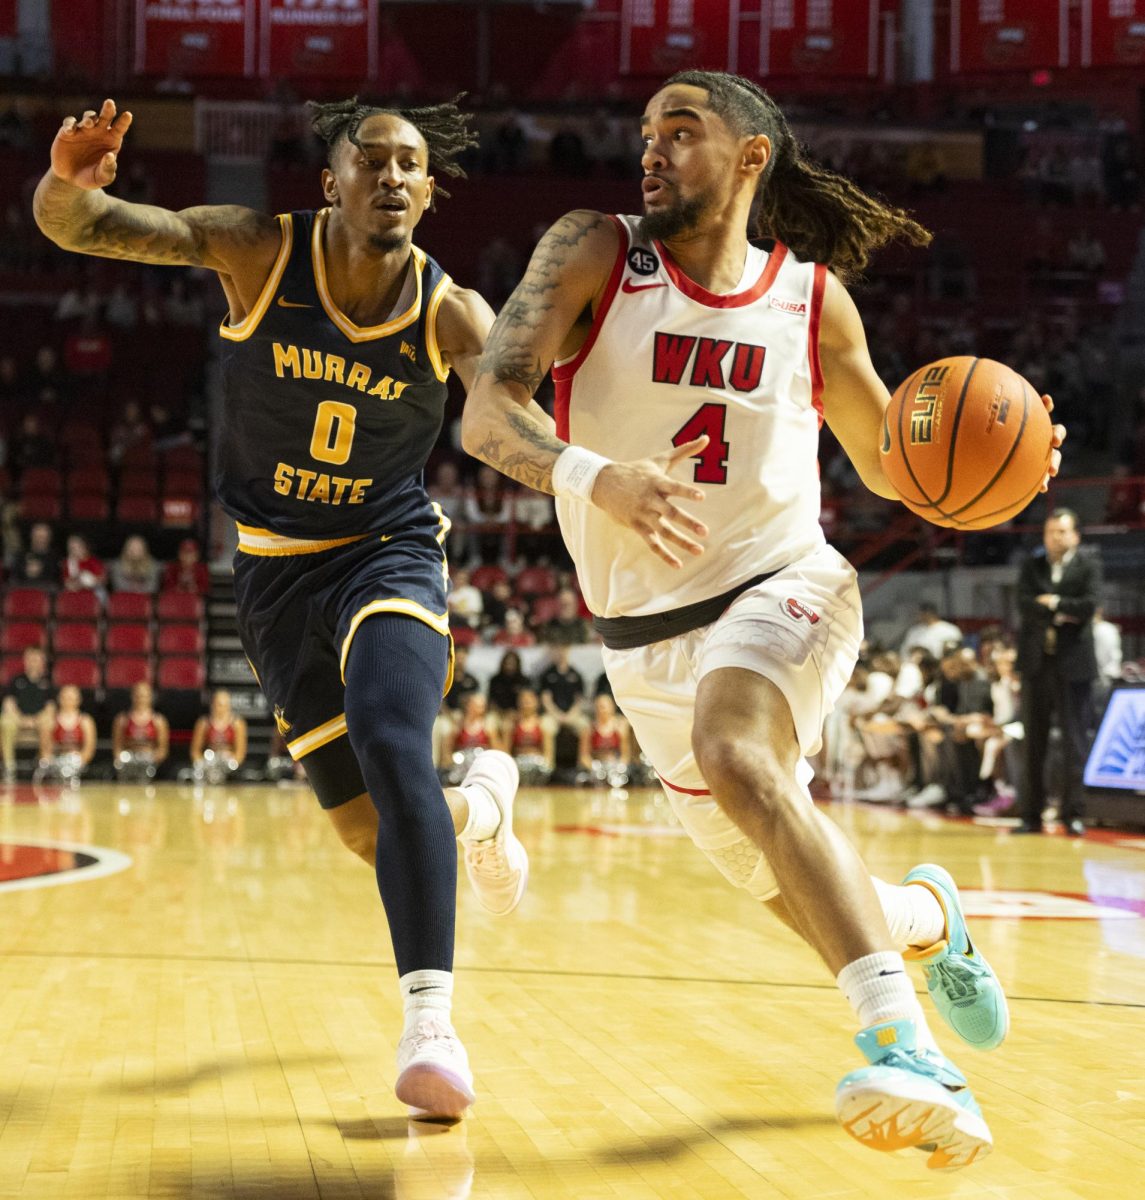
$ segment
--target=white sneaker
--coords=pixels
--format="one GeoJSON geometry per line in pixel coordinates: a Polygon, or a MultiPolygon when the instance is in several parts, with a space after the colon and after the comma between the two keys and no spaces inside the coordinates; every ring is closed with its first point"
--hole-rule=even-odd
{"type": "Polygon", "coordinates": [[[475,1099],[472,1075],[465,1050],[448,1020],[428,1015],[401,1037],[397,1052],[398,1075],[395,1090],[398,1099],[409,1106],[410,1116],[416,1119],[459,1119],[475,1099]]]}
{"type": "Polygon", "coordinates": [[[491,795],[501,815],[500,825],[491,837],[478,841],[463,843],[466,874],[479,901],[487,911],[500,916],[512,912],[520,902],[528,883],[529,861],[525,848],[513,832],[513,805],[519,781],[518,766],[511,756],[501,751],[487,750],[476,757],[461,786],[481,786],[491,795]]]}
{"type": "Polygon", "coordinates": [[[937,783],[932,783],[922,788],[906,801],[906,807],[910,809],[929,808],[945,803],[947,798],[945,789],[937,783]]]}

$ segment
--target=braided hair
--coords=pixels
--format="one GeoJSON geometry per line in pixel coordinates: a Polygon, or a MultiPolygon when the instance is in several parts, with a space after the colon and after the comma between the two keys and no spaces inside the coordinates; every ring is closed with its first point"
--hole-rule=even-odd
{"type": "Polygon", "coordinates": [[[777,104],[762,88],[740,76],[716,71],[686,70],[669,77],[664,86],[679,84],[695,86],[708,91],[708,104],[738,138],[766,134],[771,141],[772,153],[761,176],[753,206],[749,232],[752,237],[771,237],[786,244],[799,258],[826,264],[844,281],[857,277],[867,265],[873,252],[896,238],[917,246],[929,244],[932,234],[903,211],[862,190],[854,182],[807,159],[777,104]]]}
{"type": "MultiPolygon", "coordinates": [[[[430,171],[443,173],[453,178],[464,178],[467,174],[457,159],[464,151],[479,144],[476,134],[469,126],[467,115],[457,106],[464,92],[449,102],[425,107],[401,108],[377,106],[361,103],[356,96],[346,100],[323,103],[312,101],[307,102],[312,130],[328,147],[328,161],[332,161],[335,146],[343,139],[362,150],[358,135],[362,122],[375,115],[390,114],[406,120],[419,131],[428,149],[430,171]]],[[[435,196],[448,198],[449,192],[440,186],[435,189],[435,196]]]]}

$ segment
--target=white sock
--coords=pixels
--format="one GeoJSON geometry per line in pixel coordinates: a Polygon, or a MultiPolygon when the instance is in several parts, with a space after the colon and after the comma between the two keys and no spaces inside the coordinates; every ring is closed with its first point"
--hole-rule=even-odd
{"type": "Polygon", "coordinates": [[[404,1031],[409,1032],[420,1020],[435,1016],[449,1024],[450,1020],[453,989],[453,976],[451,972],[427,969],[408,972],[398,979],[404,1006],[404,1031]]]}
{"type": "Polygon", "coordinates": [[[916,994],[907,975],[901,954],[894,952],[881,952],[865,956],[848,964],[837,976],[837,983],[856,1013],[861,1027],[865,1028],[887,1021],[906,1018],[915,1022],[918,1048],[937,1050],[937,1046],[929,1030],[916,994]]]}
{"type": "Polygon", "coordinates": [[[922,885],[910,884],[902,886],[891,885],[872,876],[872,881],[879,899],[894,944],[901,950],[912,948],[926,948],[941,940],[946,928],[945,914],[937,898],[930,889],[922,885]]]}
{"type": "Polygon", "coordinates": [[[501,812],[488,789],[478,783],[461,787],[446,788],[446,795],[461,798],[467,805],[467,819],[464,827],[458,836],[458,840],[465,844],[486,840],[495,834],[501,823],[501,812]]]}

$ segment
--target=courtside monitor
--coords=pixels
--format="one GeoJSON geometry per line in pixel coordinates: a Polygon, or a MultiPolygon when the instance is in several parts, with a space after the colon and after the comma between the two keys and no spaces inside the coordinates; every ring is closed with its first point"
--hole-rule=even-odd
{"type": "Polygon", "coordinates": [[[1117,686],[1111,693],[1085,768],[1084,781],[1087,787],[1124,792],[1134,792],[1145,796],[1145,686],[1117,686]]]}

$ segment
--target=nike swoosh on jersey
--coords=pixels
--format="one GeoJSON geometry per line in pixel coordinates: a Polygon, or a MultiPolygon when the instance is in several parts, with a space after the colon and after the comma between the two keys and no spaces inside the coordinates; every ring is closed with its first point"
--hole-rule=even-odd
{"type": "Polygon", "coordinates": [[[639,285],[634,285],[630,280],[625,279],[622,284],[622,290],[627,293],[631,294],[648,290],[667,287],[667,284],[663,282],[639,285]]]}
{"type": "Polygon", "coordinates": [[[314,306],[308,304],[291,302],[287,300],[282,296],[278,296],[277,305],[286,308],[310,308],[314,306]]]}

